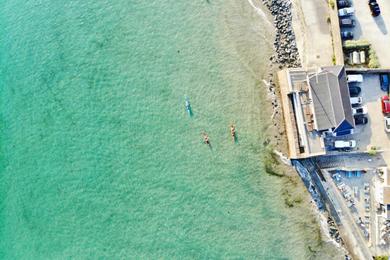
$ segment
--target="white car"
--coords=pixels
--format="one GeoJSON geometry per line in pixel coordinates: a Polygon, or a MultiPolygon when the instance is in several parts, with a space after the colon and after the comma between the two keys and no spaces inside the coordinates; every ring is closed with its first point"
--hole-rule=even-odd
{"type": "Polygon", "coordinates": [[[349,74],[351,75],[347,75],[347,79],[348,83],[354,83],[352,82],[362,83],[363,81],[363,75],[359,74],[349,74]]]}
{"type": "Polygon", "coordinates": [[[385,131],[388,133],[390,133],[390,117],[384,117],[385,131]]]}
{"type": "Polygon", "coordinates": [[[362,107],[352,108],[352,114],[355,115],[364,115],[368,113],[368,109],[367,106],[360,106],[362,107]]]}
{"type": "Polygon", "coordinates": [[[360,106],[363,102],[363,101],[362,97],[354,97],[350,98],[350,100],[352,107],[360,106]]]}
{"type": "Polygon", "coordinates": [[[354,8],[352,7],[346,7],[348,8],[339,9],[338,12],[339,17],[349,16],[354,14],[354,8]]]}
{"type": "Polygon", "coordinates": [[[356,141],[354,140],[338,140],[334,142],[334,147],[337,149],[348,149],[355,148],[356,146],[356,141]]]}

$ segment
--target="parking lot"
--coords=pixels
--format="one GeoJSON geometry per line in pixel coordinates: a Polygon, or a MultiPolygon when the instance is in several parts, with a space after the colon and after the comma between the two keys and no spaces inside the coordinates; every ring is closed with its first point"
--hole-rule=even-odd
{"type": "Polygon", "coordinates": [[[363,82],[359,84],[362,90],[361,95],[363,98],[363,105],[367,106],[368,110],[367,119],[368,117],[368,123],[365,125],[357,125],[354,134],[354,138],[357,142],[357,150],[366,151],[370,149],[370,146],[374,146],[382,150],[387,150],[390,146],[390,135],[384,131],[384,115],[382,115],[380,98],[387,93],[381,91],[380,86],[379,78],[378,74],[365,74],[363,78],[363,82]]]}
{"type": "MultiPolygon", "coordinates": [[[[355,14],[353,19],[355,19],[356,25],[352,30],[354,34],[354,40],[363,39],[367,40],[371,43],[374,50],[376,51],[381,67],[386,68],[390,68],[390,52],[388,49],[390,45],[390,1],[386,0],[377,0],[382,14],[374,18],[371,14],[369,6],[367,0],[353,0],[352,3],[355,10],[355,14]]],[[[348,30],[345,28],[341,28],[343,31],[348,30]]]]}

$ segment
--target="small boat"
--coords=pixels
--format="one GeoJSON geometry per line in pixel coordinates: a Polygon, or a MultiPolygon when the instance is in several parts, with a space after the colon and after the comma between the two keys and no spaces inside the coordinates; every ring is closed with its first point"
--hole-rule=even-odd
{"type": "Polygon", "coordinates": [[[185,98],[185,108],[189,116],[192,116],[192,111],[189,99],[186,95],[185,98]]]}

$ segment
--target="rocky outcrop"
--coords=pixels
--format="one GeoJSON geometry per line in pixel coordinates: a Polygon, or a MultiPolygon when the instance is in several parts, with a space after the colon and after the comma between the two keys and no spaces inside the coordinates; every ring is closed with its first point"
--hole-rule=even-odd
{"type": "Polygon", "coordinates": [[[268,8],[274,18],[274,24],[276,31],[274,43],[275,54],[270,58],[271,62],[278,64],[279,68],[288,67],[301,67],[298,50],[295,39],[295,35],[292,26],[292,19],[291,2],[288,0],[263,0],[263,4],[268,8]]]}

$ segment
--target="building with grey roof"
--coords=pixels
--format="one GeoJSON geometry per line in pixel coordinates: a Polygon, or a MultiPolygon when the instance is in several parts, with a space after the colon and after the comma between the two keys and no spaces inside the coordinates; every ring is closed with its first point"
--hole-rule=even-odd
{"type": "Polygon", "coordinates": [[[317,69],[311,69],[307,70],[299,68],[282,70],[278,73],[278,77],[282,96],[283,114],[285,119],[287,136],[289,143],[290,158],[303,158],[312,156],[325,154],[324,133],[330,134],[336,136],[350,134],[355,127],[345,69],[343,66],[330,66],[317,69]]]}
{"type": "Polygon", "coordinates": [[[349,90],[347,82],[345,70],[343,66],[334,66],[330,67],[324,67],[318,72],[309,74],[308,77],[311,95],[313,101],[314,123],[314,129],[318,131],[326,131],[331,129],[336,135],[348,134],[355,127],[350,100],[349,90]]]}

